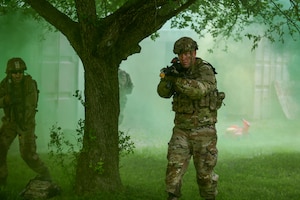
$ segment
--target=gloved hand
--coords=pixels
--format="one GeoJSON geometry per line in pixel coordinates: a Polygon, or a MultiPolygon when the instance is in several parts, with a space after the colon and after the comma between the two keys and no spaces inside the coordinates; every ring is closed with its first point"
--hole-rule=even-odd
{"type": "Polygon", "coordinates": [[[165,75],[164,80],[171,82],[173,85],[178,77],[172,76],[168,76],[170,75],[166,76],[165,75]]]}

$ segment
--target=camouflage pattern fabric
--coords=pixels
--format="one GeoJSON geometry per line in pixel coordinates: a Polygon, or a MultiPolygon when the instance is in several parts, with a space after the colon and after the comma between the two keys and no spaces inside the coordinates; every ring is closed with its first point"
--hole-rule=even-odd
{"type": "Polygon", "coordinates": [[[120,109],[119,120],[119,124],[121,124],[123,120],[124,116],[124,112],[125,106],[127,102],[127,95],[131,94],[131,93],[133,89],[133,84],[132,82],[129,74],[123,70],[119,69],[118,72],[119,86],[119,90],[120,98],[119,96],[120,102],[120,109]]]}
{"type": "Polygon", "coordinates": [[[182,181],[182,177],[186,171],[190,160],[192,155],[196,171],[196,176],[197,182],[199,186],[199,190],[202,197],[209,199],[215,196],[217,192],[217,174],[214,173],[213,170],[217,162],[218,151],[216,147],[217,137],[215,128],[212,126],[199,129],[191,130],[183,130],[177,127],[174,127],[173,134],[169,143],[168,150],[168,163],[166,175],[166,179],[167,191],[179,197],[181,194],[180,190],[182,181]]]}
{"type": "Polygon", "coordinates": [[[217,107],[214,108],[210,105],[216,104],[217,98],[213,98],[211,94],[213,94],[217,89],[217,82],[215,77],[215,73],[211,66],[204,63],[202,59],[198,58],[197,57],[196,64],[186,71],[182,73],[182,77],[168,77],[161,80],[158,86],[157,91],[160,96],[164,98],[169,98],[173,95],[173,100],[172,107],[174,112],[176,113],[174,122],[176,126],[185,129],[190,129],[197,128],[203,126],[216,124],[217,120],[217,107]]]}
{"type": "Polygon", "coordinates": [[[215,76],[215,71],[213,67],[205,62],[201,59],[197,57],[196,64],[192,66],[182,73],[180,77],[170,77],[162,78],[159,83],[157,89],[158,94],[164,98],[168,98],[173,97],[172,107],[175,114],[173,133],[168,145],[168,162],[166,176],[167,192],[177,197],[181,197],[181,190],[182,178],[185,173],[192,156],[196,172],[196,177],[200,195],[206,199],[214,199],[217,194],[217,187],[218,175],[214,173],[214,168],[217,162],[218,151],[216,146],[217,142],[217,135],[215,127],[217,120],[217,110],[215,94],[217,89],[217,82],[215,76]]]}
{"type": "Polygon", "coordinates": [[[9,147],[17,136],[19,140],[19,147],[22,158],[31,169],[47,180],[51,179],[48,169],[41,160],[36,152],[35,118],[37,102],[37,90],[35,81],[28,75],[24,75],[21,85],[15,85],[6,78],[0,83],[0,108],[3,108],[5,114],[2,120],[2,125],[0,129],[0,176],[1,184],[5,184],[8,173],[6,159],[9,147]],[[11,104],[4,103],[4,97],[10,94],[11,104]]]}

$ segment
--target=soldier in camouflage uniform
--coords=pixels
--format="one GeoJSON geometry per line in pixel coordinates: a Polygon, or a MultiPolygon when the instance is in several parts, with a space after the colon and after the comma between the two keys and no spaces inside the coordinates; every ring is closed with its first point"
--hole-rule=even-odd
{"type": "Polygon", "coordinates": [[[125,71],[121,69],[118,70],[119,89],[120,109],[119,120],[119,124],[121,124],[123,120],[124,116],[124,111],[127,100],[127,95],[131,94],[133,89],[133,84],[131,80],[130,75],[125,71]]]}
{"type": "Polygon", "coordinates": [[[23,71],[27,69],[25,63],[21,58],[13,58],[7,61],[6,75],[8,75],[0,82],[0,106],[4,111],[4,116],[2,119],[2,126],[0,129],[0,186],[5,186],[8,174],[7,163],[6,161],[8,150],[14,140],[18,135],[20,153],[22,158],[30,168],[38,174],[37,179],[50,181],[51,179],[48,169],[40,159],[36,151],[35,118],[38,96],[38,92],[36,83],[30,75],[25,75],[23,71]]]}
{"type": "Polygon", "coordinates": [[[218,151],[216,146],[217,142],[217,135],[215,125],[217,121],[217,110],[221,107],[222,101],[225,97],[225,94],[217,91],[217,82],[215,76],[215,69],[208,63],[200,58],[196,57],[197,43],[192,39],[188,37],[183,37],[175,42],[173,52],[178,55],[181,68],[176,67],[171,73],[162,75],[157,88],[158,95],[164,98],[169,98],[173,96],[172,108],[175,113],[173,133],[168,145],[168,155],[167,153],[168,162],[166,174],[166,190],[169,196],[167,200],[177,200],[181,195],[181,189],[182,179],[187,169],[190,160],[192,156],[196,172],[196,177],[199,188],[200,196],[207,200],[214,200],[217,194],[217,189],[218,175],[214,172],[214,168],[217,162],[218,151]]]}

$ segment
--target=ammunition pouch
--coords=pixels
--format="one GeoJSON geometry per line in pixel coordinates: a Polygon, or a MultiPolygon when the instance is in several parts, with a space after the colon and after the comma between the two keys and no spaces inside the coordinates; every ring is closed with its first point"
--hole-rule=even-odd
{"type": "Polygon", "coordinates": [[[204,97],[200,100],[200,107],[208,107],[213,111],[217,110],[221,107],[223,103],[223,99],[225,98],[225,94],[224,92],[220,92],[216,89],[204,97]]]}
{"type": "Polygon", "coordinates": [[[224,97],[225,99],[225,94],[224,92],[220,92],[217,90],[214,91],[209,94],[210,98],[210,101],[209,106],[210,110],[218,110],[222,105],[224,97]]]}
{"type": "Polygon", "coordinates": [[[181,95],[176,94],[173,96],[172,109],[172,110],[176,112],[176,113],[180,113],[191,114],[195,111],[195,109],[193,101],[184,95],[180,94],[181,95]]]}
{"type": "Polygon", "coordinates": [[[173,111],[180,113],[192,114],[196,111],[198,111],[202,108],[208,108],[212,111],[218,110],[222,105],[223,104],[223,100],[225,97],[225,93],[223,92],[218,92],[218,90],[214,90],[214,91],[201,98],[200,100],[192,100],[189,98],[181,94],[180,95],[176,94],[174,95],[173,100],[173,106],[172,104],[173,111]]]}
{"type": "Polygon", "coordinates": [[[219,109],[222,105],[222,104],[226,105],[223,103],[223,101],[225,98],[225,93],[223,92],[217,92],[217,99],[216,108],[219,109]]]}
{"type": "Polygon", "coordinates": [[[209,94],[209,101],[210,99],[209,104],[209,106],[210,110],[216,110],[217,108],[217,99],[218,93],[217,95],[218,91],[216,90],[212,92],[209,94]]]}

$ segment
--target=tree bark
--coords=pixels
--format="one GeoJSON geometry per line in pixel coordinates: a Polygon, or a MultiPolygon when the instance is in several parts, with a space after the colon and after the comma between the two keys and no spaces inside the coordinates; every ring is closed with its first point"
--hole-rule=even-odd
{"type": "Polygon", "coordinates": [[[122,186],[119,171],[118,125],[119,111],[119,95],[118,72],[119,64],[129,56],[140,51],[139,42],[161,28],[162,25],[173,16],[185,9],[196,1],[194,0],[189,0],[183,5],[179,1],[159,0],[129,0],[117,10],[110,15],[99,20],[96,12],[95,1],[89,0],[75,0],[76,12],[78,21],[73,21],[46,0],[25,0],[37,13],[59,30],[66,36],[83,63],[85,74],[85,122],[83,142],[83,148],[79,155],[75,181],[75,189],[78,194],[97,193],[101,191],[118,191],[122,186]]]}
{"type": "Polygon", "coordinates": [[[87,60],[85,64],[88,66],[95,66],[92,68],[86,68],[85,73],[85,132],[83,140],[83,148],[79,156],[77,168],[75,189],[78,194],[87,193],[96,193],[100,190],[111,191],[119,190],[122,186],[119,171],[118,129],[119,102],[118,73],[116,64],[112,63],[103,62],[103,59],[99,58],[91,61],[87,60]]]}

